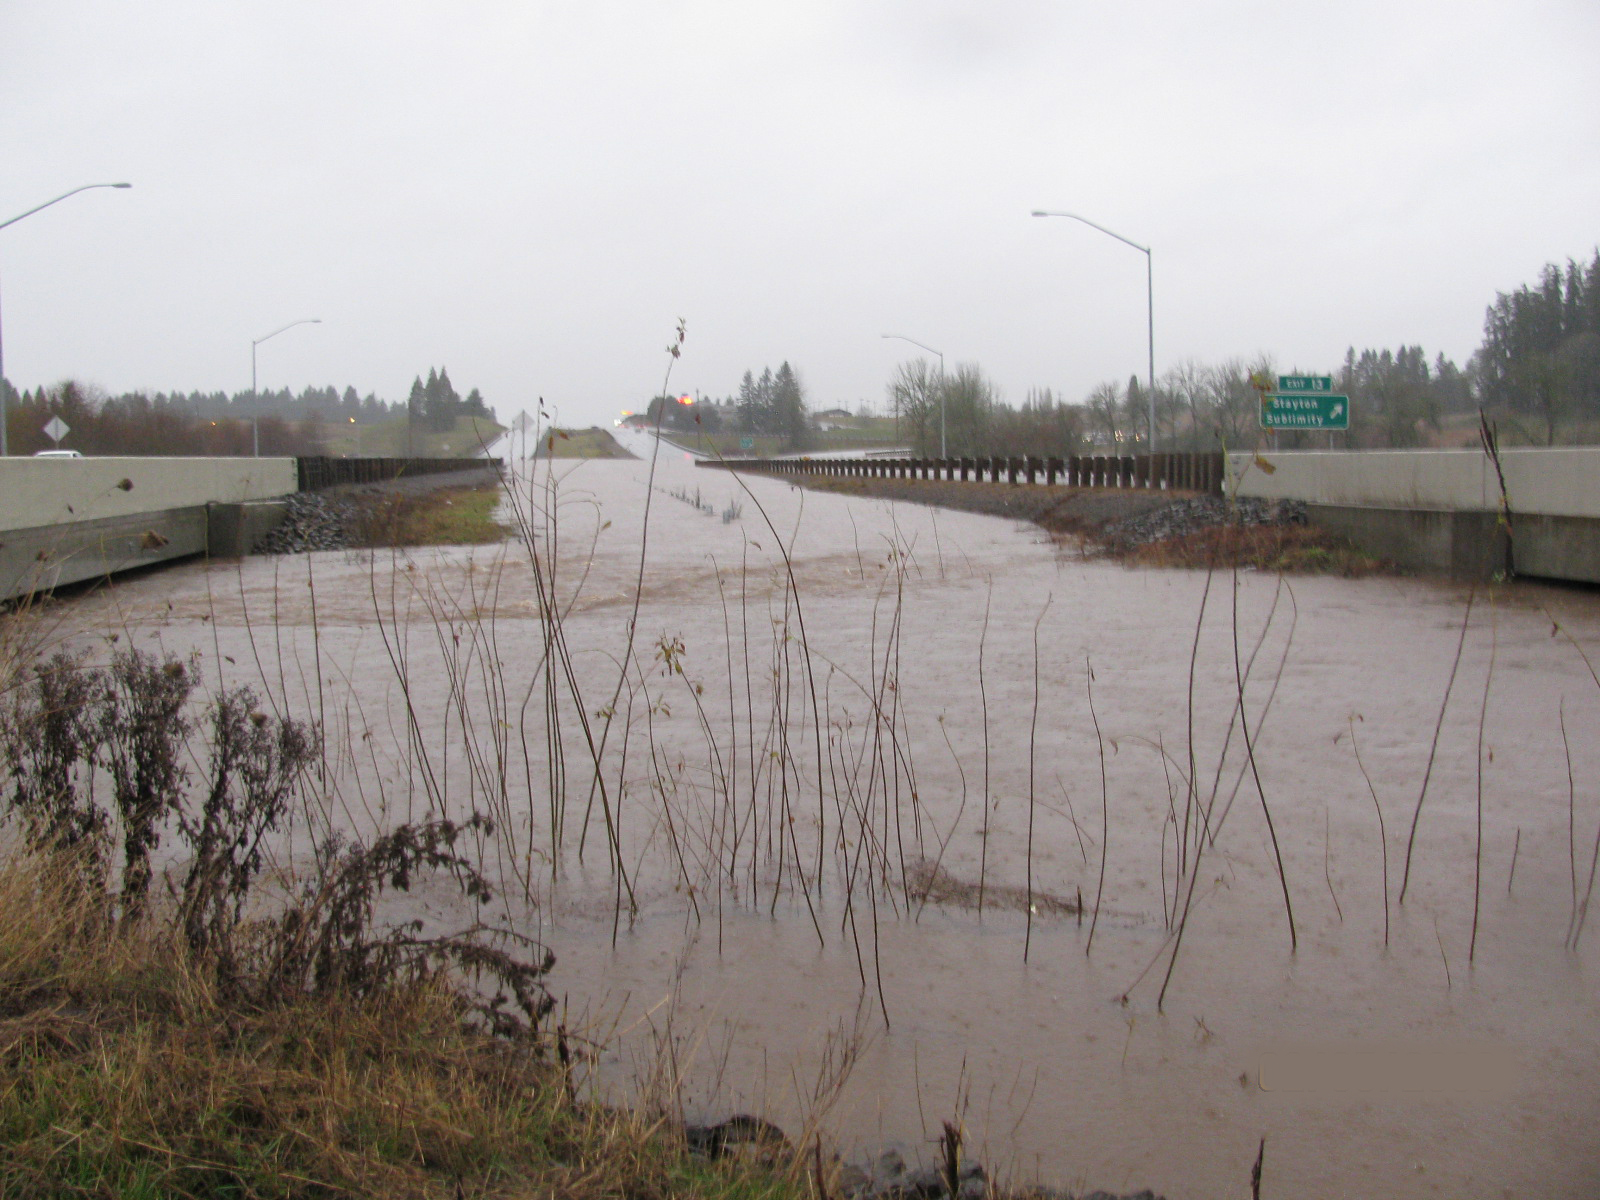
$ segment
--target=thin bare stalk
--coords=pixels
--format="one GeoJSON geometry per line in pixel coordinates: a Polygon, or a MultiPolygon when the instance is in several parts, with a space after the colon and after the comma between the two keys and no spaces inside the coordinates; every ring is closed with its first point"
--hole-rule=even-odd
{"type": "Polygon", "coordinates": [[[1298,939],[1286,873],[1274,824],[1261,780],[1245,706],[1244,685],[1239,654],[1238,633],[1238,601],[1239,583],[1236,558],[1233,570],[1232,623],[1235,674],[1238,705],[1241,716],[1241,728],[1251,772],[1262,807],[1274,853],[1276,868],[1283,894],[1291,939],[1291,953],[1297,951],[1298,939]]]}
{"type": "Polygon", "coordinates": [[[1570,947],[1573,951],[1577,950],[1586,919],[1596,878],[1596,869],[1600,864],[1600,826],[1597,830],[1585,894],[1580,904],[1577,919],[1570,942],[1570,947]]]}
{"type": "Polygon", "coordinates": [[[1575,807],[1575,785],[1569,736],[1565,724],[1563,695],[1558,712],[1560,730],[1562,738],[1568,785],[1569,817],[1568,825],[1569,841],[1570,897],[1569,921],[1563,943],[1570,944],[1578,913],[1578,872],[1576,852],[1575,807]]]}
{"type": "Polygon", "coordinates": [[[1349,718],[1352,748],[1355,753],[1358,765],[1369,789],[1378,819],[1380,835],[1384,912],[1384,946],[1388,947],[1390,939],[1389,871],[1387,857],[1387,838],[1382,808],[1370,775],[1361,758],[1354,725],[1355,717],[1349,718]]]}
{"type": "Polygon", "coordinates": [[[1026,879],[1027,903],[1024,955],[1024,963],[1028,961],[1031,944],[1031,933],[1034,913],[1033,892],[1033,856],[1036,801],[1035,777],[1036,755],[1036,737],[1039,703],[1039,652],[1038,635],[1040,626],[1053,598],[1049,595],[1034,625],[1033,638],[1032,702],[1029,733],[1028,778],[1028,813],[1026,859],[1026,879]]]}
{"type": "Polygon", "coordinates": [[[1437,943],[1440,950],[1447,980],[1447,990],[1453,990],[1453,985],[1448,958],[1443,944],[1438,922],[1438,918],[1435,914],[1434,923],[1437,943]]]}
{"type": "Polygon", "coordinates": [[[1423,778],[1408,837],[1401,887],[1397,902],[1403,906],[1408,888],[1419,821],[1436,757],[1448,705],[1461,660],[1466,636],[1476,595],[1476,580],[1469,590],[1457,646],[1438,715],[1423,778]]]}
{"type": "Polygon", "coordinates": [[[993,579],[989,577],[978,654],[978,675],[983,743],[983,785],[982,789],[983,819],[981,831],[979,888],[977,905],[978,917],[982,920],[985,896],[987,854],[991,831],[992,798],[990,788],[990,741],[989,718],[984,670],[984,660],[992,599],[993,579]]]}
{"type": "Polygon", "coordinates": [[[1481,899],[1482,868],[1484,763],[1484,742],[1490,691],[1497,654],[1497,634],[1493,596],[1491,592],[1491,648],[1488,669],[1486,673],[1477,736],[1475,829],[1474,898],[1471,938],[1469,944],[1469,966],[1475,961],[1475,949],[1479,926],[1481,899]]]}
{"type": "Polygon", "coordinates": [[[1109,825],[1108,784],[1104,740],[1093,698],[1094,674],[1090,660],[1086,655],[1086,685],[1088,702],[1097,739],[1102,795],[1102,823],[1101,860],[1093,915],[1085,948],[1086,957],[1092,948],[1102,902],[1109,847],[1109,825]]]}
{"type": "Polygon", "coordinates": [[[1344,920],[1340,903],[1331,878],[1331,872],[1329,859],[1331,844],[1330,814],[1325,807],[1325,826],[1324,869],[1325,881],[1336,908],[1336,912],[1341,925],[1344,920]]]}

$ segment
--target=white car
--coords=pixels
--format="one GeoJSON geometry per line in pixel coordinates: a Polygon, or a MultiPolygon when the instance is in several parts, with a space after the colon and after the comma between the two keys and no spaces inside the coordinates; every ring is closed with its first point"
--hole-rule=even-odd
{"type": "Polygon", "coordinates": [[[65,459],[80,459],[84,457],[79,451],[72,449],[51,449],[35,452],[34,457],[65,459]]]}

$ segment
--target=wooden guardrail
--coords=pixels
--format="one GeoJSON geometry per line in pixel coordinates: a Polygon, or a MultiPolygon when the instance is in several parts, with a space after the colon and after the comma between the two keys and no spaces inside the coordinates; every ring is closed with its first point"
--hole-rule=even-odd
{"type": "Polygon", "coordinates": [[[343,485],[380,482],[402,477],[503,468],[503,460],[476,458],[401,458],[387,457],[345,458],[321,456],[297,457],[298,490],[303,492],[343,485]]]}
{"type": "Polygon", "coordinates": [[[1184,490],[1221,494],[1225,473],[1225,460],[1221,451],[1128,456],[1090,455],[1060,457],[860,458],[749,458],[701,459],[697,466],[784,475],[819,475],[832,477],[893,479],[897,478],[981,482],[1000,482],[1106,488],[1184,490]]]}

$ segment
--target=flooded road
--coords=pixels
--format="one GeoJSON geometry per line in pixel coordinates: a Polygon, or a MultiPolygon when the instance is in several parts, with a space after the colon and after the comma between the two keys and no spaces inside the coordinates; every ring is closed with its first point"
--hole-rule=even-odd
{"type": "MultiPolygon", "coordinates": [[[[552,945],[566,1022],[601,1041],[596,1088],[669,1091],[692,1115],[762,1110],[794,1134],[813,1122],[847,1156],[890,1146],[930,1159],[941,1120],[961,1119],[973,1150],[1013,1175],[1078,1190],[1151,1188],[1172,1198],[1245,1195],[1259,1139],[1267,1138],[1264,1196],[1591,1196],[1600,1192],[1600,1009],[1594,929],[1578,938],[1600,824],[1600,683],[1600,608],[1590,594],[1520,585],[1472,595],[1436,581],[1322,579],[1130,570],[1060,550],[1034,529],[987,517],[804,492],[772,479],[738,480],[665,453],[657,462],[542,464],[511,501],[525,537],[504,547],[263,559],[150,574],[57,610],[65,637],[103,649],[108,636],[202,657],[208,685],[248,683],[280,709],[322,719],[329,736],[325,819],[357,832],[434,813],[491,812],[500,835],[480,848],[514,923],[552,945]]],[[[431,920],[460,921],[443,889],[422,889],[407,902],[431,920]]]]}

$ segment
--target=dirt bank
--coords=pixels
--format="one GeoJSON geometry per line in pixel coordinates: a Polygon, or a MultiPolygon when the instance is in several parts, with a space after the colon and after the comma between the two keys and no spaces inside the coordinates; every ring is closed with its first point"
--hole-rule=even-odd
{"type": "Polygon", "coordinates": [[[1088,536],[1107,525],[1170,505],[1175,499],[1188,499],[1196,493],[1113,491],[1062,486],[1024,486],[1007,483],[893,479],[836,478],[819,476],[798,479],[803,486],[834,493],[913,502],[1034,522],[1053,532],[1088,536]]]}
{"type": "Polygon", "coordinates": [[[1332,571],[1345,574],[1368,574],[1385,566],[1341,539],[1306,526],[1305,504],[1291,501],[1272,502],[1246,498],[1232,504],[1218,496],[1195,492],[1120,490],[910,479],[841,479],[815,477],[799,481],[804,486],[836,493],[906,501],[1030,521],[1091,556],[1107,556],[1144,565],[1203,565],[1237,555],[1241,564],[1266,569],[1332,571]],[[1219,539],[1219,532],[1231,527],[1232,533],[1219,539]]]}

